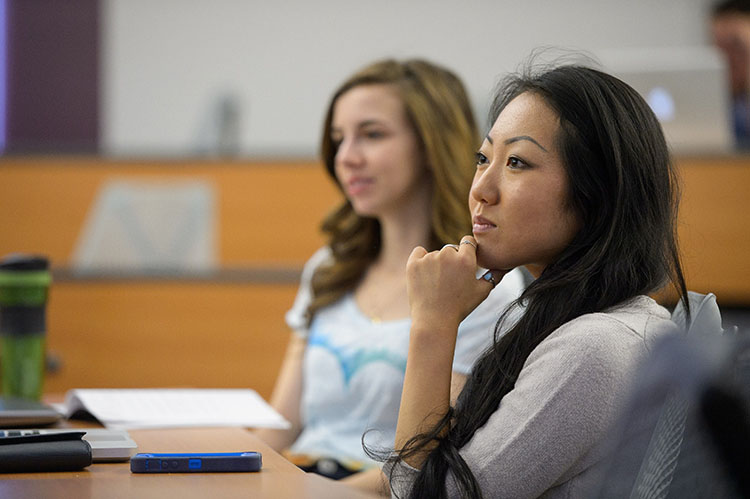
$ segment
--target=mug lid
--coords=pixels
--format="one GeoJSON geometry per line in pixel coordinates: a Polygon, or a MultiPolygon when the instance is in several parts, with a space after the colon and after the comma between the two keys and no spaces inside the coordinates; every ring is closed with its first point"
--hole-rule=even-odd
{"type": "Polygon", "coordinates": [[[48,270],[49,266],[49,262],[47,258],[40,255],[35,255],[18,253],[14,253],[3,257],[0,261],[0,271],[41,271],[48,270]]]}

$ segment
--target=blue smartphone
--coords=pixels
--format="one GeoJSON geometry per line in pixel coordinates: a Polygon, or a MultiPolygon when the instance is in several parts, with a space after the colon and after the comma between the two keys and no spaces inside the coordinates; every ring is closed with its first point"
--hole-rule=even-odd
{"type": "Polygon", "coordinates": [[[262,464],[261,454],[257,452],[242,452],[238,453],[138,453],[130,459],[131,473],[180,473],[203,472],[253,472],[260,471],[262,464]]]}

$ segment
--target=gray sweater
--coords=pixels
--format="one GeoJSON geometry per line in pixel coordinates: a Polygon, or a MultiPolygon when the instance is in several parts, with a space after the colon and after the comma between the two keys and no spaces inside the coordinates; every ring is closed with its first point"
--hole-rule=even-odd
{"type": "MultiPolygon", "coordinates": [[[[658,337],[676,329],[667,310],[648,297],[640,296],[602,312],[581,316],[561,326],[535,348],[525,363],[514,388],[503,398],[497,410],[460,452],[482,488],[485,498],[583,498],[599,480],[608,442],[606,438],[627,398],[638,367],[658,337]]],[[[397,497],[406,497],[417,471],[400,461],[396,466],[386,465],[384,469],[397,497]]],[[[453,478],[449,475],[447,482],[449,497],[459,497],[453,478]]]]}

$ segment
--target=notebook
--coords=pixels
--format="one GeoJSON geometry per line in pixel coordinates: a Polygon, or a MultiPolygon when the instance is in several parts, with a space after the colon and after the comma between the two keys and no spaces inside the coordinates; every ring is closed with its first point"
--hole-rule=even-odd
{"type": "Polygon", "coordinates": [[[615,75],[630,85],[643,96],[659,119],[670,147],[675,154],[728,153],[734,148],[729,87],[726,65],[720,54],[711,46],[656,48],[637,48],[605,51],[599,54],[605,70],[615,75]]]}
{"type": "Polygon", "coordinates": [[[253,390],[249,389],[75,389],[67,392],[64,403],[57,409],[68,417],[92,417],[106,427],[112,429],[160,428],[169,427],[210,427],[223,426],[287,429],[291,424],[253,390]]]}

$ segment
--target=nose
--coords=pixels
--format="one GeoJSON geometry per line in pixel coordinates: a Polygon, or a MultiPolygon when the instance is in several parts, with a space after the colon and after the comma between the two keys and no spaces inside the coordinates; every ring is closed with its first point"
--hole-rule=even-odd
{"type": "Polygon", "coordinates": [[[335,161],[338,165],[342,166],[355,167],[361,165],[363,162],[363,155],[356,141],[352,139],[343,139],[339,145],[335,157],[335,161]]]}
{"type": "Polygon", "coordinates": [[[495,204],[499,201],[500,193],[500,169],[493,164],[484,169],[476,171],[470,192],[471,199],[482,204],[495,204]]]}

